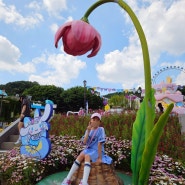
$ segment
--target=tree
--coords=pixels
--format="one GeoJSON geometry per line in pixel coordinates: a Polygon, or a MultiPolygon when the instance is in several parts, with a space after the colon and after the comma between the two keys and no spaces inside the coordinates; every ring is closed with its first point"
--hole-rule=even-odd
{"type": "Polygon", "coordinates": [[[101,98],[101,97],[96,95],[96,93],[93,93],[92,95],[91,90],[88,90],[87,93],[87,98],[86,98],[88,102],[88,105],[89,109],[93,109],[94,110],[98,109],[102,109],[104,105],[103,104],[103,98],[101,98]]]}
{"type": "Polygon", "coordinates": [[[110,98],[108,102],[110,106],[121,107],[127,107],[128,105],[128,101],[123,94],[121,95],[116,94],[114,95],[110,98]]]}
{"type": "Polygon", "coordinates": [[[61,99],[61,95],[64,90],[63,88],[57,87],[53,85],[34,85],[33,87],[26,89],[25,90],[23,94],[25,95],[29,95],[32,96],[32,101],[39,101],[44,104],[47,99],[51,100],[55,103],[57,104],[60,100],[61,99]]]}
{"type": "MultiPolygon", "coordinates": [[[[45,105],[45,100],[47,99],[51,100],[56,104],[57,104],[56,112],[66,112],[70,110],[71,111],[78,111],[82,106],[84,109],[84,87],[74,87],[67,90],[62,89],[64,88],[53,86],[55,85],[41,85],[36,82],[21,81],[17,81],[15,82],[11,82],[4,85],[0,85],[0,89],[5,89],[8,96],[15,96],[16,94],[20,95],[22,95],[20,94],[32,96],[31,97],[32,102],[38,102],[44,105],[45,105]]],[[[88,101],[88,105],[89,109],[98,109],[103,107],[103,99],[99,96],[97,96],[97,92],[91,93],[91,89],[87,89],[86,92],[86,100],[88,101]]]]}
{"type": "Polygon", "coordinates": [[[8,122],[12,121],[15,117],[19,116],[21,108],[19,100],[18,102],[17,99],[13,98],[15,99],[9,97],[5,97],[2,102],[2,110],[0,118],[0,121],[4,121],[8,122]]]}
{"type": "MultiPolygon", "coordinates": [[[[60,105],[58,106],[61,107],[61,112],[74,111],[79,111],[79,110],[82,106],[84,109],[84,87],[82,87],[76,86],[78,87],[74,87],[67,90],[62,93],[61,98],[62,100],[60,105]]],[[[88,105],[89,109],[98,109],[103,107],[103,99],[101,97],[94,94],[92,94],[90,90],[87,90],[86,93],[86,100],[88,101],[88,105]]]]}
{"type": "Polygon", "coordinates": [[[14,82],[10,82],[4,85],[0,85],[0,89],[5,89],[5,90],[9,97],[10,96],[15,96],[16,94],[20,95],[24,93],[22,92],[26,91],[24,90],[32,87],[35,85],[40,85],[36,82],[24,81],[16,81],[14,82]]]}
{"type": "Polygon", "coordinates": [[[84,102],[83,98],[83,94],[84,90],[82,87],[75,87],[71,88],[65,91],[61,94],[62,104],[58,105],[61,107],[61,111],[63,112],[72,111],[77,111],[81,108],[79,107],[83,107],[83,102],[84,102]]]}

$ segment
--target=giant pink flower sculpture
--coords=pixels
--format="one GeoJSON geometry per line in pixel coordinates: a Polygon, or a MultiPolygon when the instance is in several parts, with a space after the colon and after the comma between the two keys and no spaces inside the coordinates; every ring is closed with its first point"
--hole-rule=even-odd
{"type": "Polygon", "coordinates": [[[92,50],[90,54],[86,57],[91,57],[95,56],[98,52],[101,46],[101,37],[99,33],[89,24],[81,20],[75,20],[77,21],[73,21],[65,23],[64,25],[59,28],[55,35],[55,45],[56,49],[58,46],[58,42],[62,37],[63,43],[64,51],[69,54],[75,56],[84,54],[91,50],[92,50]]]}
{"type": "Polygon", "coordinates": [[[155,157],[159,140],[162,134],[163,129],[168,119],[170,113],[174,105],[170,104],[164,113],[161,115],[159,120],[154,125],[155,115],[155,102],[154,91],[151,86],[151,75],[150,62],[147,43],[146,38],[140,23],[135,14],[129,6],[122,0],[98,0],[87,10],[83,17],[81,21],[74,21],[67,23],[58,30],[55,36],[55,46],[57,47],[58,42],[62,36],[63,41],[64,49],[68,54],[75,55],[80,55],[84,54],[89,51],[92,50],[91,54],[87,56],[90,57],[95,56],[99,50],[101,45],[101,41],[100,36],[96,30],[88,24],[88,17],[92,12],[96,8],[101,5],[105,3],[112,2],[117,3],[128,13],[136,28],[141,44],[143,55],[144,68],[145,76],[145,96],[140,108],[137,113],[136,119],[133,125],[132,138],[132,153],[131,158],[132,180],[132,184],[137,185],[148,185],[150,170],[155,157]],[[83,22],[83,20],[87,22],[83,22]]]}

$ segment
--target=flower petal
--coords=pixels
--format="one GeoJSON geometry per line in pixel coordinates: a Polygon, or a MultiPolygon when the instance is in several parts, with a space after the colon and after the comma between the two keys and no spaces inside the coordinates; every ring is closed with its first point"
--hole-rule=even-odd
{"type": "Polygon", "coordinates": [[[72,26],[71,25],[72,21],[65,23],[64,25],[59,28],[55,35],[55,45],[56,49],[58,46],[58,42],[60,39],[64,34],[67,29],[70,29],[68,28],[72,26]]]}
{"type": "Polygon", "coordinates": [[[100,33],[97,33],[97,37],[93,40],[95,40],[93,48],[91,52],[87,57],[89,58],[95,56],[98,52],[100,50],[101,44],[101,38],[99,34],[100,33]]]}
{"type": "Polygon", "coordinates": [[[87,43],[95,38],[96,36],[97,31],[89,24],[83,21],[79,20],[80,21],[75,21],[72,23],[72,27],[71,30],[73,31],[74,37],[76,40],[81,42],[82,43],[87,43]]]}

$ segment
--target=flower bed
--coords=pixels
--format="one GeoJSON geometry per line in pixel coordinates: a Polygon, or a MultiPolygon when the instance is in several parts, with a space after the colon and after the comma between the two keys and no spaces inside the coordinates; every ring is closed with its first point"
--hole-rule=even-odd
{"type": "MultiPolygon", "coordinates": [[[[6,183],[9,185],[34,185],[42,179],[47,176],[54,173],[65,170],[69,170],[74,160],[82,149],[83,147],[81,144],[80,140],[77,139],[76,136],[51,136],[52,145],[52,149],[49,155],[44,159],[39,161],[33,158],[29,158],[25,156],[19,154],[19,148],[15,148],[7,153],[0,154],[0,179],[3,179],[4,184],[6,183]]],[[[165,155],[157,155],[154,163],[152,167],[149,180],[151,185],[174,184],[180,185],[185,184],[185,166],[181,163],[177,162],[165,155]]],[[[114,136],[108,137],[105,145],[105,149],[108,155],[112,157],[114,161],[115,168],[121,170],[126,173],[131,173],[130,167],[131,153],[131,142],[128,140],[117,140],[114,136]]]]}

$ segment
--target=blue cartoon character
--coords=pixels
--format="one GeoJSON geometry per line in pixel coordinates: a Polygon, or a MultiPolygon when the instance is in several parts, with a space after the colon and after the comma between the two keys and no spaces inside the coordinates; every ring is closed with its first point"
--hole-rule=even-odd
{"type": "Polygon", "coordinates": [[[20,149],[20,153],[26,155],[30,157],[34,157],[38,159],[42,159],[46,157],[49,153],[51,149],[51,142],[49,138],[49,134],[48,132],[50,128],[50,124],[48,122],[52,115],[53,111],[53,105],[48,103],[48,104],[45,105],[45,107],[43,115],[41,113],[40,109],[36,109],[34,113],[34,118],[32,119],[29,117],[25,117],[24,120],[24,128],[21,129],[20,132],[22,144],[20,149]]]}

